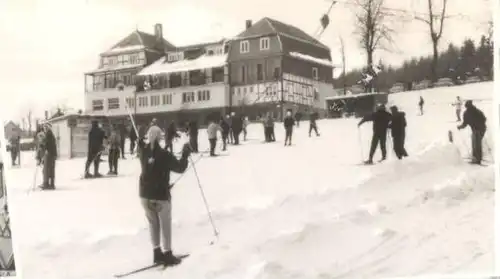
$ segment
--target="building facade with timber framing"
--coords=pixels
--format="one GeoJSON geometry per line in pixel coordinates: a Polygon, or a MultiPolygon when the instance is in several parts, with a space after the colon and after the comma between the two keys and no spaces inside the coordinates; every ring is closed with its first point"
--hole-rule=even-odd
{"type": "Polygon", "coordinates": [[[334,95],[332,81],[333,70],[329,48],[296,27],[268,18],[264,18],[253,24],[247,19],[244,31],[234,38],[188,46],[177,47],[163,38],[162,25],[156,23],[154,35],[136,30],[108,50],[100,54],[99,68],[85,74],[85,114],[97,116],[105,116],[111,119],[128,119],[128,115],[132,114],[138,123],[147,123],[154,117],[164,124],[171,121],[197,120],[201,124],[205,124],[208,115],[219,116],[233,111],[247,115],[252,119],[270,112],[279,120],[286,109],[305,112],[314,110],[321,113],[326,112],[325,97],[334,95]]]}

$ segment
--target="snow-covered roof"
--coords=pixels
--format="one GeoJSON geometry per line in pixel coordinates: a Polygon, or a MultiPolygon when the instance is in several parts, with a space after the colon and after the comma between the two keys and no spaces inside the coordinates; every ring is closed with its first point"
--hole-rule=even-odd
{"type": "Polygon", "coordinates": [[[108,66],[101,68],[96,69],[87,73],[87,74],[96,73],[101,73],[106,72],[119,70],[130,69],[140,67],[144,65],[136,64],[134,65],[118,65],[108,66]]]}
{"type": "Polygon", "coordinates": [[[171,73],[180,72],[185,72],[194,70],[211,68],[216,67],[220,67],[224,66],[227,62],[227,54],[222,55],[203,55],[196,59],[188,60],[186,59],[174,62],[169,63],[165,63],[166,57],[162,57],[157,61],[149,66],[145,68],[137,74],[140,76],[150,75],[171,73]]]}
{"type": "Polygon", "coordinates": [[[290,52],[289,54],[293,57],[311,62],[324,65],[324,66],[333,67],[334,67],[333,63],[330,61],[326,59],[318,58],[308,55],[297,52],[290,52]]]}
{"type": "Polygon", "coordinates": [[[130,45],[132,46],[116,47],[109,50],[102,54],[111,54],[124,52],[129,51],[136,51],[143,50],[145,47],[142,45],[130,45]]]}
{"type": "Polygon", "coordinates": [[[378,92],[374,93],[364,93],[349,95],[342,95],[325,97],[325,100],[336,100],[350,98],[359,98],[367,96],[376,95],[387,95],[387,93],[381,92],[378,92]]]}

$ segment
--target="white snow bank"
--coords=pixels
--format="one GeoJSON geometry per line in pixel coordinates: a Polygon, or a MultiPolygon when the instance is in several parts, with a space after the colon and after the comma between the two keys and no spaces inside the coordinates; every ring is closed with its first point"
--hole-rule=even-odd
{"type": "Polygon", "coordinates": [[[171,73],[180,72],[185,72],[194,70],[198,70],[224,66],[227,62],[227,55],[203,55],[198,58],[190,60],[183,60],[172,62],[166,62],[166,57],[163,57],[151,65],[143,69],[138,75],[151,75],[171,73]]]}
{"type": "Polygon", "coordinates": [[[331,60],[325,59],[315,57],[297,52],[290,52],[289,54],[293,57],[303,60],[319,64],[330,67],[332,67],[334,66],[331,60]]]}

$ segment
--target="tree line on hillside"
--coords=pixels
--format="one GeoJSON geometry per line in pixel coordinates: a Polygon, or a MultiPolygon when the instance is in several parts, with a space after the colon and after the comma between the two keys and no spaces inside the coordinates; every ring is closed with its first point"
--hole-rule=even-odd
{"type": "MultiPolygon", "coordinates": [[[[460,84],[470,77],[477,77],[483,81],[493,79],[493,43],[491,39],[486,36],[482,36],[478,45],[473,40],[469,39],[464,40],[460,47],[450,43],[446,51],[439,53],[437,61],[437,67],[436,71],[437,79],[444,78],[449,78],[456,84],[460,84]]],[[[405,61],[401,66],[393,66],[384,64],[383,61],[379,61],[377,66],[381,69],[371,85],[377,91],[382,92],[386,92],[396,83],[408,84],[414,82],[420,82],[426,80],[432,80],[432,66],[433,56],[427,56],[415,57],[405,61]]],[[[355,69],[333,80],[336,88],[350,87],[359,83],[363,73],[366,73],[367,69],[355,69]]]]}

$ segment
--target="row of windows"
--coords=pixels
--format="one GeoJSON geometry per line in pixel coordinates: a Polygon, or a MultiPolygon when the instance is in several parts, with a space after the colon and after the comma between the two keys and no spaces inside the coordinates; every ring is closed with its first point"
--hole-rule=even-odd
{"type": "MultiPolygon", "coordinates": [[[[261,51],[270,49],[270,38],[268,37],[263,37],[265,38],[260,38],[259,43],[259,47],[261,51]]],[[[247,40],[245,40],[240,42],[240,53],[249,53],[250,51],[250,42],[247,40]]]]}
{"type": "MultiPolygon", "coordinates": [[[[263,64],[257,64],[256,71],[256,75],[257,81],[264,81],[266,76],[266,75],[263,64]]],[[[244,65],[242,65],[240,73],[241,73],[240,82],[245,84],[248,80],[248,66],[244,65]]],[[[314,67],[312,69],[312,76],[314,80],[319,80],[319,72],[318,68],[314,67]]],[[[273,75],[274,79],[279,79],[280,77],[281,71],[280,67],[275,67],[274,70],[273,75]]]]}
{"type": "Polygon", "coordinates": [[[120,55],[103,57],[101,61],[103,61],[101,63],[103,67],[110,66],[118,66],[129,65],[144,64],[145,60],[145,56],[143,52],[139,52],[141,53],[128,54],[124,54],[120,55]]]}
{"type": "MultiPolygon", "coordinates": [[[[164,95],[141,96],[137,98],[137,103],[138,107],[154,107],[164,105],[172,105],[172,94],[162,94],[164,95]]],[[[184,92],[182,96],[182,103],[192,103],[196,101],[195,96],[197,97],[197,102],[209,101],[211,97],[209,90],[200,90],[196,91],[197,95],[195,95],[195,92],[184,92]]],[[[108,106],[108,110],[114,110],[120,108],[120,102],[119,98],[108,98],[107,101],[108,106]]],[[[104,110],[104,100],[101,99],[97,100],[92,100],[92,111],[100,111],[104,110]]],[[[136,103],[135,98],[129,97],[125,99],[127,108],[134,108],[136,103]]]]}

